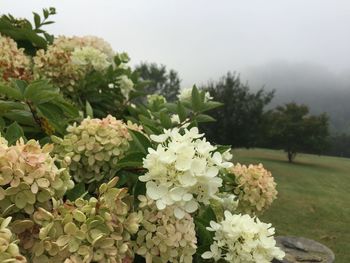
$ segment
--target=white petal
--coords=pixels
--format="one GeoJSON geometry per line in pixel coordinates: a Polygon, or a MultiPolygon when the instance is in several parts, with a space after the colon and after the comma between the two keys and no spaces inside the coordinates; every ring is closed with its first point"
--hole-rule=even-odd
{"type": "Polygon", "coordinates": [[[156,141],[154,142],[162,143],[166,141],[168,137],[168,135],[166,134],[162,134],[158,135],[150,135],[151,140],[156,141]]]}
{"type": "Polygon", "coordinates": [[[219,152],[215,152],[212,157],[212,159],[214,162],[215,163],[218,165],[221,164],[222,160],[222,156],[221,155],[219,152]]]}
{"type": "Polygon", "coordinates": [[[204,175],[207,164],[206,160],[205,159],[201,159],[197,158],[193,160],[191,166],[191,170],[194,174],[198,176],[203,175],[204,175]]]}
{"type": "Polygon", "coordinates": [[[191,168],[192,160],[193,159],[186,157],[188,156],[184,156],[180,155],[176,160],[175,168],[180,171],[187,171],[191,168]]]}
{"type": "Polygon", "coordinates": [[[157,200],[156,203],[156,205],[159,210],[163,210],[166,206],[166,204],[161,200],[157,200]]]}
{"type": "Polygon", "coordinates": [[[180,174],[178,178],[180,183],[184,186],[187,187],[195,185],[197,183],[197,179],[189,172],[185,172],[185,173],[181,175],[180,174]]]}
{"type": "Polygon", "coordinates": [[[175,161],[176,160],[176,156],[174,152],[170,150],[169,150],[165,152],[160,155],[160,161],[164,163],[169,164],[175,161]]]}
{"type": "Polygon", "coordinates": [[[211,177],[211,178],[216,176],[217,175],[219,171],[218,168],[214,167],[210,167],[207,171],[206,175],[207,177],[211,177]]]}
{"type": "Polygon", "coordinates": [[[213,253],[211,251],[207,251],[201,255],[203,259],[209,259],[213,257],[213,253]]]}
{"type": "Polygon", "coordinates": [[[170,193],[170,197],[175,201],[180,201],[185,193],[184,189],[180,187],[176,187],[172,189],[171,189],[169,193],[170,193]]]}
{"type": "Polygon", "coordinates": [[[163,185],[158,186],[153,182],[151,181],[146,183],[147,194],[151,199],[156,200],[160,199],[162,197],[167,194],[168,190],[168,188],[167,187],[163,185]]]}
{"type": "Polygon", "coordinates": [[[191,213],[195,212],[198,208],[198,203],[196,201],[192,200],[188,202],[187,202],[185,206],[185,208],[186,212],[191,213]]]}
{"type": "Polygon", "coordinates": [[[177,219],[182,219],[185,215],[185,211],[177,207],[174,209],[174,214],[177,219]]]}
{"type": "Polygon", "coordinates": [[[185,194],[184,194],[182,198],[184,202],[185,201],[190,201],[193,197],[193,195],[188,193],[187,193],[185,194]]]}

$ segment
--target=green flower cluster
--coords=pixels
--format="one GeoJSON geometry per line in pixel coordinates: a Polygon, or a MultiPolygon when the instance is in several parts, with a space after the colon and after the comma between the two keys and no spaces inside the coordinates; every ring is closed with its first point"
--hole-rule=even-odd
{"type": "Polygon", "coordinates": [[[83,120],[80,125],[75,124],[67,128],[68,134],[62,139],[55,137],[53,139],[56,143],[56,148],[55,150],[59,157],[58,158],[62,160],[63,166],[69,167],[72,175],[76,181],[81,182],[89,183],[102,180],[104,178],[109,178],[113,177],[116,171],[116,166],[119,160],[123,157],[125,152],[129,149],[129,142],[131,138],[128,128],[134,128],[131,124],[127,124],[109,115],[103,119],[92,119],[89,117],[83,120]]]}
{"type": "Polygon", "coordinates": [[[136,246],[136,253],[142,256],[146,259],[146,262],[153,262],[151,261],[162,263],[170,262],[177,263],[188,263],[192,262],[192,257],[195,253],[197,248],[197,242],[194,221],[190,214],[186,213],[184,217],[181,219],[176,218],[173,211],[174,207],[168,207],[159,211],[154,201],[144,196],[139,196],[141,210],[143,213],[143,219],[141,223],[140,231],[137,233],[136,246]]]}
{"type": "Polygon", "coordinates": [[[17,244],[14,238],[14,236],[10,229],[9,230],[8,226],[10,223],[12,218],[11,217],[5,218],[0,217],[0,262],[7,263],[26,263],[27,261],[25,257],[20,254],[18,245],[17,244]]]}
{"type": "Polygon", "coordinates": [[[53,145],[47,144],[42,148],[36,140],[31,140],[26,143],[21,138],[14,146],[8,146],[6,141],[2,139],[0,146],[0,212],[5,213],[23,211],[29,214],[33,213],[36,206],[47,207],[49,201],[52,197],[61,199],[67,190],[73,188],[74,184],[65,168],[59,169],[54,162],[56,160],[49,155],[53,148],[53,145]]]}
{"type": "Polygon", "coordinates": [[[139,214],[130,211],[129,198],[127,193],[127,189],[122,189],[114,188],[117,182],[117,178],[113,178],[108,184],[102,184],[99,189],[99,195],[97,198],[93,197],[88,200],[80,198],[73,202],[67,201],[63,203],[59,201],[53,201],[53,210],[49,211],[39,207],[33,215],[34,224],[16,222],[13,227],[21,240],[21,245],[29,251],[28,258],[34,263],[73,263],[81,262],[118,263],[122,262],[124,258],[133,258],[131,235],[137,233],[141,217],[139,214]],[[40,229],[40,231],[35,231],[35,229],[40,229]]]}

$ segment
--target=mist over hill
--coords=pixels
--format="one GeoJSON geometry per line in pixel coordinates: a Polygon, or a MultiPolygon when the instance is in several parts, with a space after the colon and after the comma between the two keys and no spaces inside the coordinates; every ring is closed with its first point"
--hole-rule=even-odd
{"type": "Polygon", "coordinates": [[[329,115],[330,119],[331,133],[346,133],[350,134],[350,69],[348,73],[337,74],[330,71],[326,68],[318,65],[305,63],[291,63],[280,61],[267,64],[263,66],[249,68],[241,74],[242,81],[247,80],[249,85],[252,89],[257,89],[264,86],[266,90],[276,89],[275,96],[269,106],[270,107],[290,102],[302,103],[308,105],[312,113],[317,114],[325,112],[329,115]]]}

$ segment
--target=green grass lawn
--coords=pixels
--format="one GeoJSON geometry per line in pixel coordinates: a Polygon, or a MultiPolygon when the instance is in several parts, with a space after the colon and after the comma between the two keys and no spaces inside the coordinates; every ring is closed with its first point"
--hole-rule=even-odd
{"type": "Polygon", "coordinates": [[[342,262],[346,263],[350,262],[350,159],[324,156],[320,156],[305,154],[298,154],[294,163],[291,164],[287,162],[286,154],[281,151],[262,149],[254,149],[250,150],[242,149],[233,150],[234,158],[234,162],[238,162],[246,164],[252,163],[255,164],[262,162],[265,167],[271,171],[277,183],[278,197],[274,202],[272,206],[261,218],[263,221],[272,223],[276,229],[278,235],[288,235],[301,236],[319,241],[332,249],[336,256],[336,262],[342,262]]]}

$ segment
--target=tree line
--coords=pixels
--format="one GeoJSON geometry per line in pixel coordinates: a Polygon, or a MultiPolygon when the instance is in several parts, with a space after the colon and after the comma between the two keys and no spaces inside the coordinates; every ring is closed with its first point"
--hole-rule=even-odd
{"type": "MultiPolygon", "coordinates": [[[[223,145],[230,145],[234,148],[245,147],[245,148],[260,147],[285,150],[289,162],[293,162],[298,152],[350,157],[350,147],[345,147],[350,144],[350,136],[345,134],[331,136],[329,130],[329,117],[324,113],[317,115],[312,115],[308,106],[292,102],[277,106],[267,111],[267,107],[274,97],[275,91],[268,91],[263,88],[253,92],[247,83],[242,82],[239,75],[229,72],[218,80],[209,82],[200,88],[210,93],[214,100],[222,102],[223,106],[212,111],[211,114],[217,121],[201,125],[202,130],[206,133],[208,139],[223,145]]],[[[150,94],[156,93],[162,95],[169,101],[173,101],[180,90],[181,81],[177,72],[173,70],[168,71],[164,65],[143,63],[135,68],[142,79],[148,81],[146,91],[150,94]]]]}

